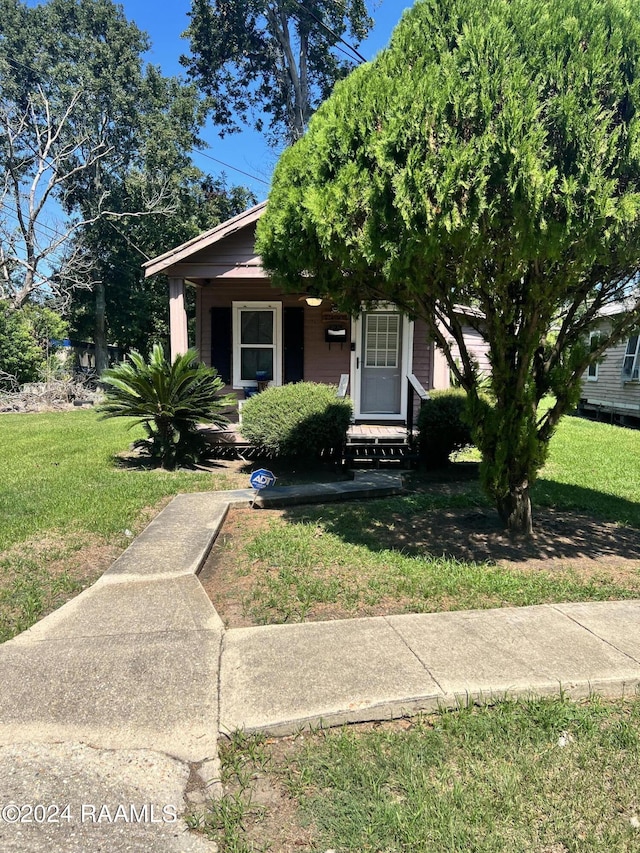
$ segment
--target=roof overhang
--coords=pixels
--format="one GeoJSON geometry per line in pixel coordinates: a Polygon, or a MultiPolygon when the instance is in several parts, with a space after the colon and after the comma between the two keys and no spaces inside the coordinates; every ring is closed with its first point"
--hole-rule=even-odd
{"type": "Polygon", "coordinates": [[[258,220],[266,208],[266,201],[265,201],[232,218],[210,230],[155,258],[150,260],[143,264],[145,272],[145,278],[164,272],[175,265],[184,262],[195,254],[222,240],[240,229],[250,226],[258,220]]]}

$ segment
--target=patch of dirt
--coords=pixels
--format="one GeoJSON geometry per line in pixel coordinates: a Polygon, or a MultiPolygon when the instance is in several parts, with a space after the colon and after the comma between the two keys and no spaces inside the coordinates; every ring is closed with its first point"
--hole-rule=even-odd
{"type": "Polygon", "coordinates": [[[253,586],[253,578],[250,571],[244,572],[235,564],[234,555],[241,550],[243,540],[248,536],[254,536],[269,527],[272,518],[285,516],[284,510],[255,511],[230,507],[223,526],[198,577],[220,616],[228,627],[249,627],[255,624],[251,618],[245,614],[242,601],[250,592],[253,586]]]}
{"type": "MultiPolygon", "coordinates": [[[[397,549],[409,554],[428,554],[453,558],[460,561],[497,564],[521,573],[543,572],[552,575],[569,575],[576,580],[606,579],[608,583],[640,589],[640,530],[624,527],[579,513],[537,508],[535,517],[536,535],[530,540],[511,537],[503,529],[496,513],[488,509],[452,509],[434,510],[412,517],[396,513],[375,528],[375,547],[379,549],[397,549]]],[[[274,518],[287,518],[287,510],[252,510],[231,508],[221,532],[199,576],[205,590],[228,627],[249,627],[256,624],[242,603],[250,597],[255,581],[252,565],[261,568],[259,559],[250,564],[241,557],[247,539],[268,528],[274,518]]],[[[383,599],[370,606],[361,604],[349,613],[336,604],[315,604],[307,618],[321,620],[391,614],[405,611],[411,602],[393,598],[383,599]]],[[[438,610],[456,607],[456,602],[438,601],[438,610]]]]}
{"type": "Polygon", "coordinates": [[[20,569],[20,559],[28,555],[29,562],[40,564],[52,578],[66,574],[84,585],[94,582],[122,552],[122,547],[108,544],[99,536],[89,537],[85,535],[81,544],[68,536],[51,534],[47,536],[22,542],[0,553],[0,564],[3,570],[0,579],[0,589],[7,588],[20,569]]]}
{"type": "Polygon", "coordinates": [[[82,541],[70,541],[68,537],[50,535],[42,539],[29,541],[0,552],[0,642],[11,638],[58,608],[96,581],[122,551],[121,547],[108,544],[99,537],[84,536],[82,541]]]}

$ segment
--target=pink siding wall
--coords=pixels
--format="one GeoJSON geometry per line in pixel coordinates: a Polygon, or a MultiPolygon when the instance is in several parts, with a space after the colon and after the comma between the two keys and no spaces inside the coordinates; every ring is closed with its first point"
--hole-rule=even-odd
{"type": "Polygon", "coordinates": [[[413,359],[413,373],[427,391],[432,387],[432,379],[433,363],[432,353],[433,347],[428,335],[426,324],[421,320],[416,320],[414,324],[413,359]]]}
{"type": "MultiPolygon", "coordinates": [[[[224,280],[215,280],[210,284],[199,289],[198,300],[198,332],[199,350],[201,357],[206,364],[210,364],[211,348],[211,321],[210,308],[217,307],[231,306],[234,301],[271,301],[282,302],[283,307],[304,307],[305,340],[304,345],[304,380],[332,384],[338,384],[341,374],[350,372],[350,352],[349,343],[341,344],[329,344],[324,341],[324,326],[322,315],[328,309],[326,303],[319,307],[312,308],[301,302],[298,295],[284,294],[266,281],[237,279],[230,281],[224,280]]],[[[350,341],[350,327],[347,332],[347,340],[350,341]]]]}
{"type": "MultiPolygon", "coordinates": [[[[415,320],[414,328],[412,362],[412,371],[425,390],[429,391],[432,387],[433,363],[433,345],[429,338],[426,326],[423,320],[415,320]]],[[[413,400],[413,412],[414,424],[416,423],[421,403],[419,397],[414,393],[413,400]]]]}
{"type": "Polygon", "coordinates": [[[338,385],[341,374],[350,373],[350,349],[351,331],[350,322],[347,327],[347,342],[343,344],[335,343],[326,343],[324,339],[325,329],[322,314],[326,312],[328,306],[324,303],[322,307],[312,308],[305,306],[305,328],[304,378],[309,381],[338,385]]]}
{"type": "Polygon", "coordinates": [[[259,258],[254,250],[255,236],[255,223],[226,237],[222,240],[190,256],[188,260],[189,264],[200,264],[211,263],[217,265],[243,264],[259,258]]]}

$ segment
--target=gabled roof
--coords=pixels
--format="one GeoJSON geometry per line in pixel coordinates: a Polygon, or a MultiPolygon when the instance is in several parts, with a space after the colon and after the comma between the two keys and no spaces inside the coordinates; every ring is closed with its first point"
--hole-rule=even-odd
{"type": "Polygon", "coordinates": [[[145,277],[159,273],[223,239],[233,233],[256,222],[265,210],[267,202],[264,201],[208,231],[159,256],[144,263],[145,277]]]}

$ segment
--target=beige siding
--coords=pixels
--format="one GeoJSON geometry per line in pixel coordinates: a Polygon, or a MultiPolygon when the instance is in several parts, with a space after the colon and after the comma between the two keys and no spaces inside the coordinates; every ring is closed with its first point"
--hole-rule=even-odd
{"type": "MultiPolygon", "coordinates": [[[[481,373],[490,373],[489,348],[488,342],[484,341],[480,333],[469,326],[463,326],[463,334],[466,347],[472,360],[476,362],[481,373]]],[[[454,358],[460,358],[459,348],[455,345],[453,349],[454,358]]]]}
{"type": "MultiPolygon", "coordinates": [[[[603,360],[598,366],[597,379],[589,379],[585,372],[582,381],[582,399],[588,403],[589,407],[622,415],[627,415],[636,417],[640,416],[640,382],[624,382],[622,378],[623,362],[627,345],[627,339],[608,350],[603,360]]],[[[605,322],[602,326],[604,331],[608,331],[609,325],[605,322]]]]}
{"type": "Polygon", "coordinates": [[[447,390],[450,386],[450,369],[449,364],[443,352],[434,345],[433,356],[433,389],[440,390],[447,390]]]}

